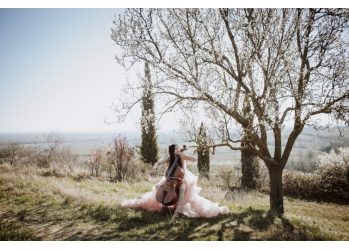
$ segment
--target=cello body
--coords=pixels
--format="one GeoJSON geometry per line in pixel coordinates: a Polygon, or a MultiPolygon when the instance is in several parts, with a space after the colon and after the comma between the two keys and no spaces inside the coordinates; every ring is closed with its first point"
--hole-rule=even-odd
{"type": "Polygon", "coordinates": [[[156,197],[157,201],[163,205],[168,206],[174,205],[177,201],[179,197],[179,186],[181,181],[184,176],[185,172],[185,170],[178,165],[179,156],[177,156],[173,164],[167,169],[166,174],[166,181],[159,188],[157,192],[156,197]]]}

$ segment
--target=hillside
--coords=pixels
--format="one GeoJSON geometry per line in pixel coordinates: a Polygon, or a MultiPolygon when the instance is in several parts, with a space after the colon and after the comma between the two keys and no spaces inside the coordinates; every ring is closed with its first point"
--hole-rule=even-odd
{"type": "Polygon", "coordinates": [[[249,192],[241,191],[228,192],[209,182],[198,182],[202,188],[201,195],[222,205],[227,205],[230,210],[230,214],[213,218],[186,218],[182,216],[176,220],[172,219],[170,210],[161,214],[137,209],[120,208],[121,199],[138,197],[149,190],[157,182],[159,178],[146,178],[142,181],[133,183],[122,182],[116,183],[101,181],[97,179],[88,177],[83,171],[76,169],[72,172],[56,172],[46,169],[22,168],[15,168],[5,165],[0,165],[0,240],[23,241],[33,240],[44,241],[165,241],[173,240],[178,241],[299,241],[307,240],[349,241],[349,215],[348,204],[344,204],[303,200],[286,196],[284,200],[285,206],[285,213],[283,217],[278,217],[268,211],[269,205],[269,195],[253,191],[249,192]]]}

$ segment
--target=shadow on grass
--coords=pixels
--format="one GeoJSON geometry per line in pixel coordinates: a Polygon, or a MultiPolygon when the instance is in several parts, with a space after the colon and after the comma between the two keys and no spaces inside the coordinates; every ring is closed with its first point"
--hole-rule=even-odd
{"type": "MultiPolygon", "coordinates": [[[[171,240],[178,241],[204,241],[208,240],[221,241],[234,240],[238,241],[261,240],[328,240],[320,236],[313,236],[310,231],[306,228],[299,230],[288,220],[284,218],[279,218],[279,222],[276,223],[277,215],[269,211],[259,210],[249,208],[239,213],[231,213],[227,215],[222,215],[212,218],[187,218],[183,216],[177,219],[172,219],[172,214],[170,211],[165,213],[157,213],[136,209],[134,216],[127,217],[121,220],[115,219],[115,226],[94,237],[88,236],[85,240],[120,240],[143,241],[167,241],[171,240]]],[[[119,210],[128,210],[122,208],[119,210]]]]}
{"type": "MultiPolygon", "coordinates": [[[[0,221],[17,217],[17,222],[13,226],[12,234],[5,235],[2,240],[47,240],[70,241],[171,241],[240,241],[263,240],[327,240],[318,231],[316,236],[313,235],[314,229],[305,227],[299,229],[288,220],[284,218],[279,218],[275,214],[268,211],[249,208],[237,213],[230,213],[227,215],[222,215],[212,218],[189,218],[182,216],[176,219],[172,219],[172,211],[169,210],[162,213],[151,212],[140,209],[117,208],[113,208],[101,206],[83,206],[81,207],[66,211],[71,213],[69,218],[58,219],[54,217],[50,217],[46,219],[40,220],[36,217],[29,217],[29,211],[20,211],[16,214],[1,214],[0,221]],[[23,231],[17,230],[21,227],[27,229],[23,231]],[[33,231],[27,231],[29,227],[33,231]]],[[[62,210],[67,209],[68,204],[62,204],[62,210]]],[[[7,227],[2,227],[4,232],[7,227]]]]}
{"type": "MultiPolygon", "coordinates": [[[[1,214],[0,219],[0,241],[36,241],[41,240],[41,238],[36,236],[33,232],[24,227],[23,227],[19,224],[13,223],[13,213],[9,212],[6,212],[1,214]]],[[[17,216],[18,217],[18,221],[23,221],[24,215],[25,211],[20,211],[17,216]]]]}
{"type": "Polygon", "coordinates": [[[298,195],[288,194],[283,197],[290,197],[288,198],[298,199],[309,202],[326,203],[330,204],[343,205],[349,205],[349,200],[343,198],[343,199],[331,197],[332,196],[327,196],[311,197],[298,195]]]}

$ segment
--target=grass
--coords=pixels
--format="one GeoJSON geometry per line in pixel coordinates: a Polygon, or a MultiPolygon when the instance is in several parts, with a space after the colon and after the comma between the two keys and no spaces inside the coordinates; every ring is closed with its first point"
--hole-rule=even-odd
{"type": "Polygon", "coordinates": [[[69,173],[56,175],[48,175],[46,171],[29,168],[17,168],[1,165],[0,172],[0,240],[23,241],[80,241],[84,240],[93,241],[164,241],[172,240],[179,241],[301,241],[309,240],[344,241],[349,240],[349,209],[347,204],[328,203],[316,201],[308,201],[284,196],[285,214],[280,218],[269,211],[269,199],[268,195],[254,191],[249,192],[243,191],[226,192],[206,181],[198,182],[202,188],[201,195],[222,205],[227,205],[231,212],[227,215],[223,215],[212,218],[187,218],[182,216],[176,220],[172,219],[170,210],[160,213],[151,212],[140,209],[130,209],[120,207],[120,202],[125,198],[139,197],[150,189],[160,178],[149,178],[137,183],[113,183],[100,181],[90,178],[82,172],[69,173]]]}

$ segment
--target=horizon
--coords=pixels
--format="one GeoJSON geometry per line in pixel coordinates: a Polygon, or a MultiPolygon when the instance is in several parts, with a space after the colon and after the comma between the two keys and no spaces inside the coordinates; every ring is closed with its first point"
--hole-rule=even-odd
{"type": "MultiPolygon", "coordinates": [[[[53,132],[55,133],[64,134],[99,134],[132,133],[137,133],[141,134],[143,132],[135,127],[134,129],[130,130],[114,129],[116,130],[77,130],[73,131],[72,129],[71,131],[65,130],[67,131],[61,130],[53,130],[33,131],[0,131],[0,134],[45,134],[53,132]]],[[[317,129],[307,126],[304,127],[303,131],[309,130],[320,131],[327,130],[331,132],[334,132],[338,130],[338,128],[343,129],[349,129],[349,126],[345,125],[342,126],[334,127],[333,128],[317,129]]],[[[179,129],[177,127],[176,129],[172,128],[170,129],[160,129],[156,130],[158,134],[159,133],[176,133],[180,134],[181,133],[179,129]]],[[[284,131],[289,131],[293,129],[293,127],[291,126],[286,126],[281,130],[284,131]]],[[[230,129],[230,131],[235,131],[239,129],[235,127],[230,129]]]]}

